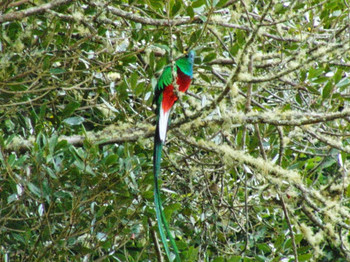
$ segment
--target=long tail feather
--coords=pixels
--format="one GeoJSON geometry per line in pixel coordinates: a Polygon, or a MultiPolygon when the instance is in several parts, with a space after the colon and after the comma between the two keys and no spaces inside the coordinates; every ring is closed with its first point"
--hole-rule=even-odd
{"type": "Polygon", "coordinates": [[[168,243],[168,238],[172,248],[175,254],[175,258],[177,262],[181,261],[175,241],[172,236],[166,219],[164,214],[160,195],[160,191],[159,187],[158,178],[160,174],[160,169],[162,150],[163,144],[159,137],[159,125],[157,124],[156,132],[154,142],[153,168],[154,174],[154,199],[158,224],[159,231],[162,242],[165,250],[168,257],[169,261],[171,261],[170,251],[168,243]]]}

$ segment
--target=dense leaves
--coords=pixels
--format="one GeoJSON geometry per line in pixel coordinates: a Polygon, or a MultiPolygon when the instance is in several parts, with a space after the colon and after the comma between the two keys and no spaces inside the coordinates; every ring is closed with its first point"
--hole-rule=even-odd
{"type": "Polygon", "coordinates": [[[137,0],[129,1],[56,1],[5,1],[0,4],[0,187],[0,257],[7,261],[162,261],[164,252],[158,238],[153,201],[152,152],[152,137],[155,119],[152,105],[153,89],[162,68],[191,48],[196,50],[193,85],[176,106],[164,151],[162,166],[162,197],[166,215],[184,261],[350,261],[349,225],[350,209],[349,165],[350,155],[349,7],[346,1],[234,1],[230,0],[160,1],[137,0]]]}

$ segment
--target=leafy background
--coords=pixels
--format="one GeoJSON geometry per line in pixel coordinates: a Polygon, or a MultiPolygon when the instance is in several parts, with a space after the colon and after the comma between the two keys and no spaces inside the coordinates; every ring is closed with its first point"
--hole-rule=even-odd
{"type": "Polygon", "coordinates": [[[172,113],[172,121],[163,155],[162,172],[162,196],[166,213],[184,261],[348,261],[350,257],[349,233],[350,195],[349,179],[350,157],[349,2],[345,1],[288,1],[182,0],[155,1],[143,0],[117,1],[24,0],[20,1],[2,1],[0,5],[0,170],[0,258],[8,261],[164,261],[164,253],[158,239],[153,202],[152,148],[155,117],[152,105],[153,89],[162,68],[190,48],[196,50],[193,84],[187,94],[183,95],[172,113]]]}

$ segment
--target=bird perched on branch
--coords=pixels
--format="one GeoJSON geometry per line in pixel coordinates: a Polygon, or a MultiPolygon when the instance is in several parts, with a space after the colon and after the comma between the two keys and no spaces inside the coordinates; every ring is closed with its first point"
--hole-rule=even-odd
{"type": "Polygon", "coordinates": [[[157,220],[159,231],[163,245],[169,260],[171,259],[168,241],[169,240],[174,253],[176,261],[180,261],[180,258],[177,246],[170,232],[169,227],[164,214],[160,196],[159,181],[161,158],[163,144],[165,143],[166,135],[169,119],[171,109],[178,98],[174,89],[178,86],[178,91],[182,92],[186,92],[190,85],[193,74],[193,66],[195,53],[192,49],[186,56],[182,57],[175,61],[174,68],[170,66],[165,67],[159,79],[155,88],[154,102],[156,105],[156,130],[154,138],[153,166],[154,178],[154,197],[157,220]],[[176,85],[174,88],[173,75],[173,69],[176,73],[176,85]]]}

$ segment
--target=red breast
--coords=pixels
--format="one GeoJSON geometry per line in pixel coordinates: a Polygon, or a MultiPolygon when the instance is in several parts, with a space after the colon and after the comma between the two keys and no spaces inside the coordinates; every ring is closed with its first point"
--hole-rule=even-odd
{"type": "MultiPolygon", "coordinates": [[[[164,112],[166,112],[171,109],[171,108],[175,102],[178,98],[176,96],[173,91],[174,88],[172,84],[170,84],[164,88],[163,95],[162,107],[164,112]]],[[[177,71],[177,78],[176,82],[179,87],[179,91],[182,92],[186,92],[190,85],[191,80],[190,76],[189,76],[185,74],[179,69],[177,71]]]]}

